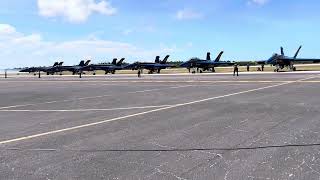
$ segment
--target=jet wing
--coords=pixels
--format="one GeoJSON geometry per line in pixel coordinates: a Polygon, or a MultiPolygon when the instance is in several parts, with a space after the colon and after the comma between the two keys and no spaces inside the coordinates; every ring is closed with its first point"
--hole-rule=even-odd
{"type": "Polygon", "coordinates": [[[218,66],[231,66],[235,64],[235,63],[227,61],[221,61],[217,62],[213,65],[218,66]]]}
{"type": "Polygon", "coordinates": [[[37,72],[39,68],[35,67],[31,67],[29,68],[25,68],[19,71],[20,72],[26,72],[30,73],[33,72],[37,72]]]}
{"type": "Polygon", "coordinates": [[[168,64],[156,64],[152,67],[157,68],[163,68],[174,67],[174,65],[168,64]]]}
{"type": "Polygon", "coordinates": [[[74,71],[75,69],[75,67],[71,66],[63,66],[59,67],[59,70],[62,71],[74,71]]]}
{"type": "Polygon", "coordinates": [[[301,58],[297,58],[292,61],[297,62],[305,62],[316,63],[320,63],[320,59],[315,59],[301,58]]]}
{"type": "Polygon", "coordinates": [[[201,61],[196,63],[197,65],[206,66],[213,66],[228,65],[233,65],[234,63],[226,61],[221,61],[217,62],[213,61],[201,61]]]}
{"type": "Polygon", "coordinates": [[[257,62],[255,63],[262,65],[263,64],[267,64],[267,60],[259,60],[254,62],[257,62]]]}
{"type": "Polygon", "coordinates": [[[118,70],[122,69],[122,66],[107,65],[102,65],[104,66],[98,66],[96,70],[100,70],[109,71],[118,70]]]}
{"type": "Polygon", "coordinates": [[[108,65],[90,65],[83,67],[84,72],[85,71],[89,71],[102,70],[108,70],[112,67],[115,66],[110,64],[108,65]]]}
{"type": "Polygon", "coordinates": [[[145,63],[147,64],[140,64],[139,66],[142,68],[152,68],[156,67],[156,64],[153,64],[149,63],[151,64],[145,63]]]}

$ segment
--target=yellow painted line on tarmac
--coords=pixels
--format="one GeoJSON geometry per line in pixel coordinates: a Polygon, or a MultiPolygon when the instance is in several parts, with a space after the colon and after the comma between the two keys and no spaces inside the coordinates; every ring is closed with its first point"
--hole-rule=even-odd
{"type": "Polygon", "coordinates": [[[108,119],[92,123],[85,124],[62,129],[55,130],[37,134],[10,139],[0,141],[0,145],[6,144],[23,141],[32,139],[45,136],[57,134],[80,129],[94,126],[104,124],[110,122],[122,120],[127,119],[129,118],[143,115],[166,110],[185,106],[190,105],[196,104],[213,100],[243,94],[262,90],[281,86],[314,78],[314,76],[306,78],[302,79],[301,79],[291,82],[287,82],[274,85],[271,85],[253,89],[238,92],[219,96],[209,97],[211,98],[202,99],[174,105],[169,106],[147,111],[142,112],[124,116],[121,116],[116,118],[108,119]]]}

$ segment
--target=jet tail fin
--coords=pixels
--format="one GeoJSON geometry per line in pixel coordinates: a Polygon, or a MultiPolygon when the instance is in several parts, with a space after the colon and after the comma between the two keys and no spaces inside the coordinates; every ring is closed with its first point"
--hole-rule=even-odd
{"type": "Polygon", "coordinates": [[[60,62],[58,65],[59,66],[63,66],[61,65],[65,62],[60,62]]]}
{"type": "Polygon", "coordinates": [[[55,62],[53,65],[53,67],[57,66],[58,64],[58,62],[55,62]]]}
{"type": "Polygon", "coordinates": [[[87,66],[88,66],[91,61],[92,60],[87,60],[84,65],[87,66]]]}
{"type": "Polygon", "coordinates": [[[166,64],[168,59],[170,56],[171,55],[167,55],[163,60],[161,63],[162,64],[166,64]]]}
{"type": "Polygon", "coordinates": [[[294,59],[296,59],[302,47],[303,46],[300,46],[294,56],[294,59]]]}
{"type": "Polygon", "coordinates": [[[116,65],[117,58],[114,58],[112,62],[113,65],[116,65]]]}
{"type": "Polygon", "coordinates": [[[85,64],[83,60],[81,62],[80,60],[79,66],[84,66],[85,64]]]}
{"type": "Polygon", "coordinates": [[[225,52],[223,51],[221,51],[218,55],[216,59],[215,58],[215,62],[219,62],[223,53],[225,52]]]}
{"type": "Polygon", "coordinates": [[[206,60],[211,60],[210,52],[207,52],[206,60]]]}
{"type": "Polygon", "coordinates": [[[156,56],[155,61],[155,63],[160,63],[160,56],[156,56]]]}
{"type": "Polygon", "coordinates": [[[284,55],[284,51],[283,47],[280,47],[281,53],[281,55],[285,56],[284,55]]]}
{"type": "Polygon", "coordinates": [[[122,58],[122,60],[121,58],[117,64],[115,65],[120,66],[121,66],[123,62],[125,59],[126,58],[122,58]]]}

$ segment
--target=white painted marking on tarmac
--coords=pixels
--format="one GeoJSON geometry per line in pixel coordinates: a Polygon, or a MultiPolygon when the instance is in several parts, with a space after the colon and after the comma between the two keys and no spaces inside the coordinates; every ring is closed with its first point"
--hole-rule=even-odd
{"type": "Polygon", "coordinates": [[[156,106],[156,105],[154,106],[146,106],[128,107],[117,108],[101,109],[56,109],[58,110],[51,109],[47,110],[43,109],[30,110],[24,109],[8,109],[0,110],[0,112],[81,112],[98,111],[106,111],[123,110],[141,109],[159,108],[173,106],[171,105],[160,105],[156,106]]]}
{"type": "MultiPolygon", "coordinates": [[[[16,105],[0,107],[0,110],[5,109],[15,108],[19,107],[32,106],[44,104],[49,104],[63,102],[70,102],[78,100],[83,100],[90,99],[106,97],[111,96],[113,95],[109,94],[108,95],[92,96],[88,97],[84,97],[72,99],[62,100],[51,101],[35,103],[26,104],[16,105]]],[[[147,92],[157,91],[170,89],[174,89],[187,87],[194,86],[192,85],[185,85],[183,86],[177,86],[165,88],[161,88],[153,89],[143,90],[135,91],[124,93],[125,94],[133,94],[147,92]]]]}
{"type": "MultiPolygon", "coordinates": [[[[98,125],[110,122],[117,121],[134,117],[138,116],[166,110],[184,106],[200,103],[212,100],[219,99],[232,96],[248,93],[258,91],[275,87],[283,86],[284,85],[291,84],[294,82],[286,82],[288,83],[284,83],[257,88],[244,91],[218,96],[213,97],[194,101],[178,104],[170,106],[152,110],[142,112],[133,114],[105,120],[100,121],[92,123],[85,124],[57,130],[50,131],[42,133],[11,139],[2,141],[0,141],[0,145],[16,142],[27,140],[39,137],[61,133],[69,131],[76,130],[84,128],[98,125]]],[[[295,82],[299,82],[310,79],[315,78],[315,76],[314,76],[294,81],[295,82]]]]}

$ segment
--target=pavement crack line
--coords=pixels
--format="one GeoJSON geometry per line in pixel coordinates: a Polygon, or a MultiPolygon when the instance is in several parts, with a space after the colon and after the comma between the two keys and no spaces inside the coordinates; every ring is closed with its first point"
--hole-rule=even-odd
{"type": "Polygon", "coordinates": [[[178,148],[158,149],[57,149],[53,148],[47,149],[36,148],[38,149],[18,148],[9,148],[3,149],[1,150],[10,151],[33,151],[54,152],[68,151],[73,152],[123,152],[180,152],[201,151],[230,151],[251,150],[265,149],[280,148],[289,148],[310,147],[316,147],[320,146],[320,143],[314,143],[310,144],[289,144],[279,145],[259,146],[241,147],[227,148],[221,147],[201,148],[178,148]]]}
{"type": "Polygon", "coordinates": [[[201,103],[204,102],[227,97],[243,94],[272,88],[290,84],[310,79],[317,77],[318,76],[312,76],[307,78],[296,80],[297,81],[283,83],[267,86],[262,87],[234,93],[218,96],[213,97],[184,103],[174,105],[157,109],[155,109],[138,113],[133,114],[105,120],[100,121],[92,123],[85,124],[62,129],[55,130],[37,134],[26,136],[0,141],[0,145],[27,140],[32,139],[39,137],[51,135],[65,132],[84,128],[98,125],[110,122],[117,121],[134,117],[138,116],[152,113],[166,110],[184,106],[201,103]]]}

